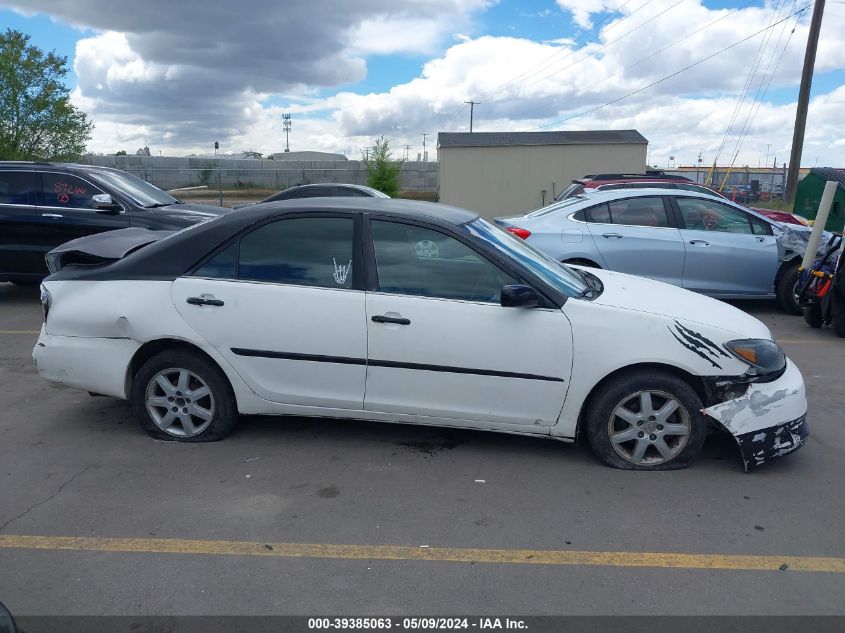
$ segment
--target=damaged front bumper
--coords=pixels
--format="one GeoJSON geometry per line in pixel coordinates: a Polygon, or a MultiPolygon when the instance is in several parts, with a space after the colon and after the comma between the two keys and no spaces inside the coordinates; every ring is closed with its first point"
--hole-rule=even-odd
{"type": "Polygon", "coordinates": [[[793,452],[803,446],[809,433],[806,421],[807,405],[803,376],[793,362],[787,359],[787,365],[782,375],[771,382],[756,382],[749,385],[743,395],[705,408],[702,412],[716,421],[732,435],[738,443],[746,471],[752,470],[772,459],[793,452]]]}

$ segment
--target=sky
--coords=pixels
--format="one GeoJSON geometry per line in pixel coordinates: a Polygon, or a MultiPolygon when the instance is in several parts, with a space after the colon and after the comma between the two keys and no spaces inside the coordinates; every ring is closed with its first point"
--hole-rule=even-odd
{"type": "MultiPolygon", "coordinates": [[[[71,99],[96,124],[88,150],[105,154],[147,146],[155,156],[211,153],[216,140],[224,154],[252,150],[266,154],[283,150],[282,113],[291,113],[290,149],[341,152],[354,160],[381,135],[387,137],[398,156],[422,152],[423,134],[432,160],[438,132],[469,131],[470,100],[474,101],[473,131],[515,131],[636,129],[649,140],[648,163],[662,167],[713,163],[755,166],[788,160],[802,65],[812,11],[811,0],[298,0],[178,0],[26,0],[0,0],[0,28],[12,27],[30,35],[33,44],[68,57],[71,99]]],[[[828,0],[820,37],[802,161],[802,166],[845,166],[845,0],[828,0]]]]}

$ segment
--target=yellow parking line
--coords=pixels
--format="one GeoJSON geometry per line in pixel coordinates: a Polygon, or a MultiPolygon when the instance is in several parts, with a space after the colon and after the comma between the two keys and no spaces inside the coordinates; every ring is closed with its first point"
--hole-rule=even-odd
{"type": "Polygon", "coordinates": [[[13,335],[17,334],[28,335],[39,334],[41,330],[0,330],[0,335],[13,335]]]}
{"type": "Polygon", "coordinates": [[[845,573],[845,558],[790,556],[773,556],[663,553],[659,552],[607,552],[591,551],[459,548],[379,545],[355,545],[161,539],[105,538],[50,536],[0,535],[0,549],[30,549],[99,552],[259,556],[264,557],[420,561],[479,563],[598,566],[762,571],[788,570],[810,572],[845,573]]]}

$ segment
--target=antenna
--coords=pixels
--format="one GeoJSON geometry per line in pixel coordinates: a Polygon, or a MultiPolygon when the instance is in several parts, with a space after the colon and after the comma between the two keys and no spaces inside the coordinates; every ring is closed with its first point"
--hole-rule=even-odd
{"type": "Polygon", "coordinates": [[[285,133],[286,141],[286,145],[285,152],[290,152],[289,145],[289,135],[292,126],[290,113],[282,113],[283,124],[283,128],[285,133]]]}

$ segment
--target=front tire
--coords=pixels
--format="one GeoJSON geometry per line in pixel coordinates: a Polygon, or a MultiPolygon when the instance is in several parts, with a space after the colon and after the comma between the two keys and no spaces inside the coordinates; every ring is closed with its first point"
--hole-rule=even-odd
{"type": "Polygon", "coordinates": [[[776,287],[776,295],[779,306],[788,313],[794,315],[800,315],[804,312],[799,304],[797,295],[800,263],[796,262],[794,263],[786,264],[778,280],[776,287]]]}
{"type": "Polygon", "coordinates": [[[183,349],[162,351],[145,362],[134,377],[132,385],[131,405],[141,427],[149,434],[157,439],[188,442],[205,442],[223,439],[233,431],[238,421],[238,413],[233,392],[227,378],[217,366],[199,354],[183,349]]]}
{"type": "Polygon", "coordinates": [[[817,303],[810,305],[803,308],[803,316],[806,323],[811,327],[816,329],[821,328],[824,323],[821,306],[817,303]]]}
{"type": "Polygon", "coordinates": [[[700,411],[703,405],[698,395],[692,387],[676,375],[661,370],[644,370],[618,376],[601,386],[589,405],[585,420],[588,439],[595,456],[610,467],[631,470],[668,470],[685,468],[701,451],[706,435],[706,422],[700,411]]]}

